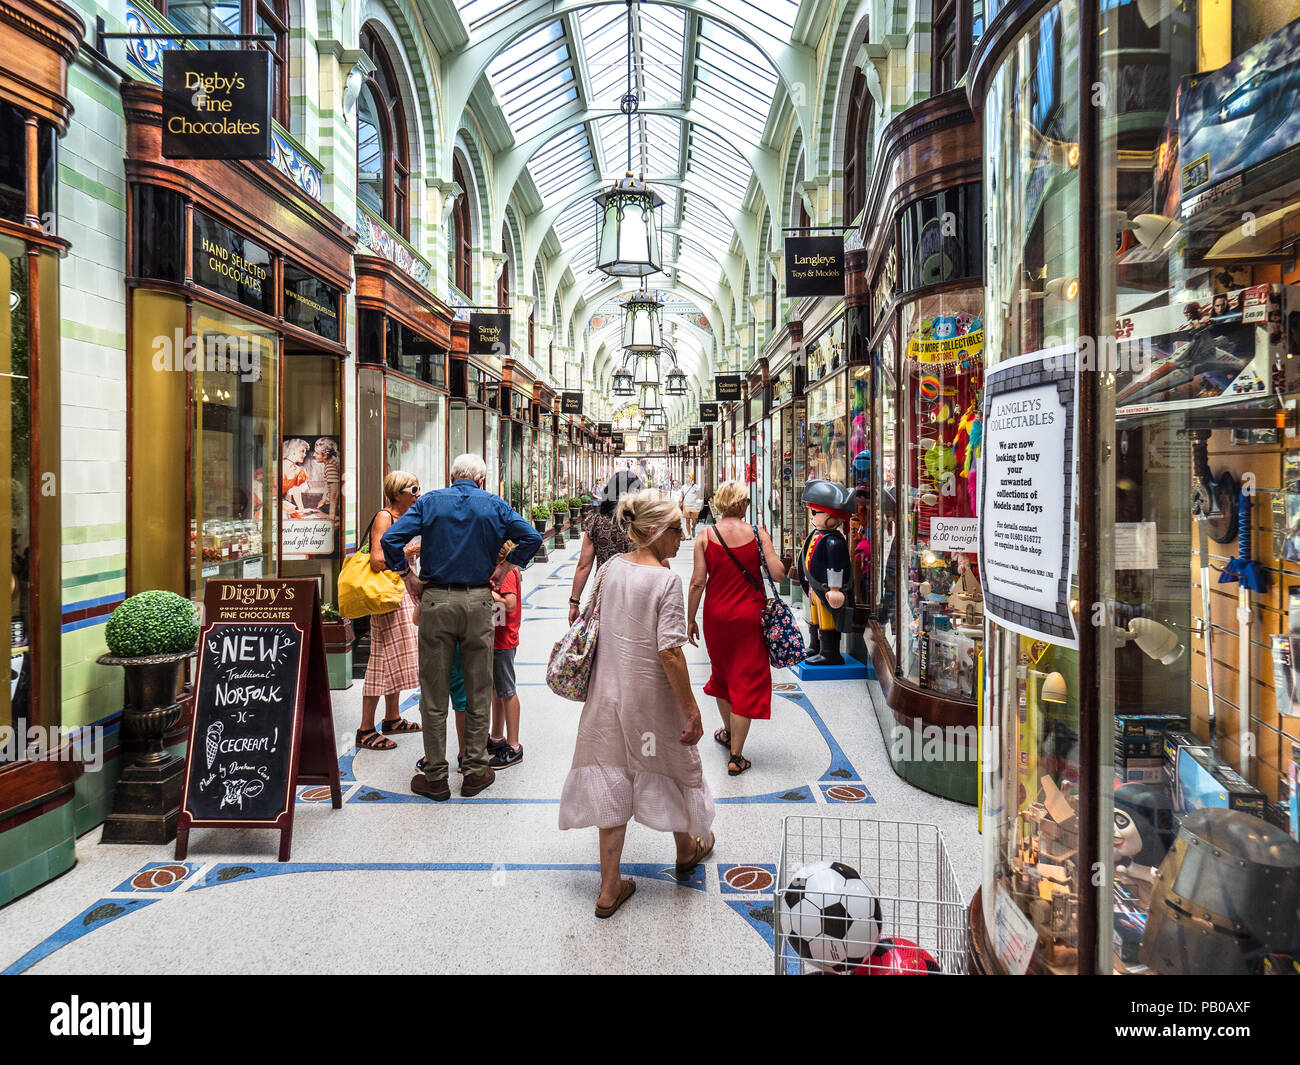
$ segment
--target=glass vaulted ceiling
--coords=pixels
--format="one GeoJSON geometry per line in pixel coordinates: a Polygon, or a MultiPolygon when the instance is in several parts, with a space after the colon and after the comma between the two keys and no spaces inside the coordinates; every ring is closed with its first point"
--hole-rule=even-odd
{"type": "MultiPolygon", "coordinates": [[[[746,156],[760,143],[778,81],[777,73],[760,50],[733,29],[679,6],[638,2],[632,26],[633,72],[642,109],[633,126],[632,168],[647,177],[667,202],[661,213],[667,279],[659,278],[661,286],[682,285],[711,296],[721,276],[721,259],[728,254],[752,172],[746,156]]],[[[627,122],[617,109],[626,90],[628,33],[626,4],[612,3],[582,8],[546,19],[500,51],[489,64],[487,75],[518,143],[535,138],[540,145],[528,161],[528,170],[546,206],[567,203],[552,225],[562,256],[584,296],[594,295],[609,284],[603,275],[595,274],[595,210],[589,196],[628,170],[627,122]]],[[[799,0],[724,0],[738,25],[751,26],[780,41],[790,41],[799,0]]],[[[473,41],[530,12],[555,10],[534,0],[468,0],[457,5],[473,41]]]]}

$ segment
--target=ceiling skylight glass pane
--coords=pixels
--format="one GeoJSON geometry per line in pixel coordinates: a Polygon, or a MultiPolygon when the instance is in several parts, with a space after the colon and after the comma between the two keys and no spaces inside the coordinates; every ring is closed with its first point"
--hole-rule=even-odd
{"type": "Polygon", "coordinates": [[[458,0],[457,7],[466,26],[472,29],[476,28],[505,10],[517,5],[521,0],[458,0]]]}

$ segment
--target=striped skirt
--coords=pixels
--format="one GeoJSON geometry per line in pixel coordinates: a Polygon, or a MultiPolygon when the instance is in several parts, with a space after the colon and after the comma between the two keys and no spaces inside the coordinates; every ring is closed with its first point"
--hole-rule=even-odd
{"type": "Polygon", "coordinates": [[[407,591],[397,609],[387,614],[372,616],[370,630],[370,654],[363,689],[363,696],[383,696],[419,687],[418,670],[418,632],[412,621],[413,610],[418,605],[407,591]]]}

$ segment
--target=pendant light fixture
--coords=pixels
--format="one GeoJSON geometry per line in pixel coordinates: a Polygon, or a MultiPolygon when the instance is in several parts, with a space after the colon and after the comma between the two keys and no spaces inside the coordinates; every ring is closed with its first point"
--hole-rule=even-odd
{"type": "Polygon", "coordinates": [[[658,352],[662,346],[661,305],[656,297],[643,289],[628,298],[623,305],[623,347],[629,352],[658,352]]]}
{"type": "Polygon", "coordinates": [[[598,241],[597,268],[609,277],[644,277],[662,271],[662,259],[656,210],[666,202],[646,184],[644,174],[634,178],[632,156],[633,122],[639,108],[633,65],[634,33],[633,0],[627,0],[628,87],[619,107],[627,117],[627,174],[593,199],[598,206],[598,241]]]}
{"type": "Polygon", "coordinates": [[[635,391],[632,375],[625,366],[614,372],[612,379],[612,389],[614,394],[618,396],[632,396],[635,391]]]}

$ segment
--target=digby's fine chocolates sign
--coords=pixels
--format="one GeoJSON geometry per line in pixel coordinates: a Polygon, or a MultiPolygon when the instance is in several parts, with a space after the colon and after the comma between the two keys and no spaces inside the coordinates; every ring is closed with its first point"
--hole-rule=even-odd
{"type": "Polygon", "coordinates": [[[224,159],[271,157],[271,54],[262,48],[249,50],[168,50],[163,52],[163,107],[162,154],[165,158],[224,159]]]}

